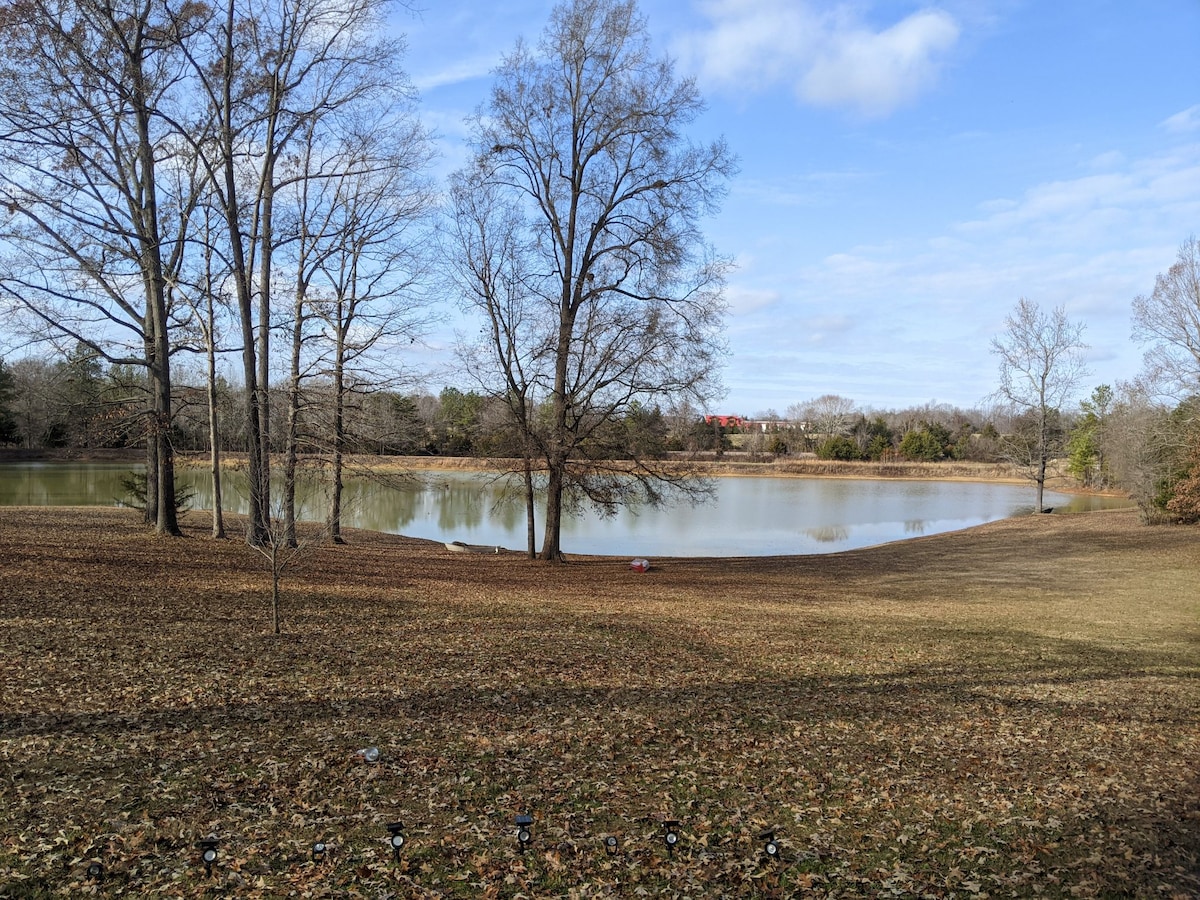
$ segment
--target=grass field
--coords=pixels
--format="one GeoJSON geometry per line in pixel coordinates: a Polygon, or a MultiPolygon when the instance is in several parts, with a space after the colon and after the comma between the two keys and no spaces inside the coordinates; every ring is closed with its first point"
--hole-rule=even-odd
{"type": "Polygon", "coordinates": [[[1200,536],[1195,529],[1140,526],[1135,511],[1016,518],[961,532],[824,557],[656,561],[648,574],[629,572],[626,560],[587,558],[554,568],[513,555],[450,554],[437,544],[353,531],[346,547],[314,547],[284,579],[284,635],[268,634],[269,579],[260,557],[239,541],[212,542],[203,515],[189,514],[184,539],[155,538],[128,511],[9,509],[0,514],[0,896],[479,897],[1200,897],[1200,536]],[[196,841],[212,833],[222,841],[211,874],[200,863],[196,841]],[[385,824],[402,820],[408,844],[393,860],[385,824]],[[514,816],[534,817],[530,848],[517,849],[514,816]],[[679,820],[680,843],[668,854],[662,821],[679,820]],[[782,856],[766,858],[762,833],[776,832],[782,856]],[[354,755],[370,744],[381,752],[373,765],[354,755]],[[310,847],[327,840],[328,854],[314,861],[310,847]]]}

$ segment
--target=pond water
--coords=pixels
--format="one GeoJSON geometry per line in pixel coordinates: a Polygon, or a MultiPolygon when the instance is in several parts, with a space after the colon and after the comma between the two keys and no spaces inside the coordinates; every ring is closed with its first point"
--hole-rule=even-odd
{"type": "MultiPolygon", "coordinates": [[[[1033,503],[1033,486],[962,482],[738,477],[717,479],[715,501],[699,506],[679,505],[658,509],[623,510],[610,519],[585,511],[564,522],[562,544],[566,553],[642,556],[748,556],[828,553],[965,528],[1028,511],[1033,503]]],[[[525,509],[516,493],[478,474],[427,469],[385,485],[361,478],[348,480],[344,496],[344,525],[422,538],[523,549],[525,545],[525,509]]],[[[0,463],[0,505],[119,505],[126,493],[120,481],[137,466],[127,463],[23,463],[0,463]]],[[[1128,501],[1047,492],[1045,502],[1059,513],[1129,505],[1128,501]]],[[[212,509],[211,483],[205,470],[179,469],[178,479],[194,491],[193,508],[212,509]]],[[[322,486],[310,483],[300,489],[300,518],[323,519],[326,503],[322,486]]],[[[247,511],[245,483],[233,472],[224,485],[224,508],[235,513],[247,511]]]]}

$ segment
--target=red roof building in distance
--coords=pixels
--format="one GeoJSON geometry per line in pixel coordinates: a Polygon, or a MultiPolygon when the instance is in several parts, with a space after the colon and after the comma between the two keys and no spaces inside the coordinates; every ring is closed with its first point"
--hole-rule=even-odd
{"type": "Polygon", "coordinates": [[[732,427],[742,427],[744,423],[743,417],[736,415],[705,415],[704,420],[706,425],[711,425],[715,423],[723,428],[732,427]]]}

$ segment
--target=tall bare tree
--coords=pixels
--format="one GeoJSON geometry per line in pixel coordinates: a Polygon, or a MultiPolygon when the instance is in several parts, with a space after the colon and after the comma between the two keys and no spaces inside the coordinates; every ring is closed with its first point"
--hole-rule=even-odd
{"type": "Polygon", "coordinates": [[[222,350],[221,333],[229,312],[227,299],[222,288],[229,270],[228,263],[220,253],[221,242],[215,239],[216,213],[209,203],[201,203],[197,211],[196,236],[197,252],[189,254],[192,265],[179,286],[179,293],[192,312],[187,329],[194,333],[205,357],[205,392],[212,501],[212,537],[223,540],[226,536],[223,511],[222,447],[220,437],[217,356],[222,350]]]}
{"type": "Polygon", "coordinates": [[[249,540],[256,544],[266,541],[270,520],[270,340],[273,323],[273,281],[280,238],[276,226],[277,199],[289,176],[280,164],[300,136],[317,128],[338,109],[389,91],[398,43],[380,37],[388,0],[353,0],[333,4],[318,0],[227,0],[220,6],[200,6],[209,15],[203,32],[207,40],[189,46],[190,72],[200,98],[189,122],[178,124],[207,169],[226,224],[227,258],[237,303],[242,344],[242,375],[247,396],[245,427],[251,500],[249,540]]]}
{"type": "Polygon", "coordinates": [[[1153,292],[1136,298],[1133,303],[1133,337],[1149,346],[1146,356],[1148,370],[1154,380],[1180,398],[1200,393],[1200,241],[1194,235],[1180,247],[1177,260],[1166,273],[1158,274],[1153,292]]]}
{"type": "Polygon", "coordinates": [[[331,230],[323,244],[318,276],[325,299],[315,305],[329,349],[322,357],[332,390],[328,447],[330,462],[330,500],[326,524],[332,541],[341,542],[344,459],[347,446],[346,407],[352,396],[361,390],[372,367],[372,355],[382,350],[391,374],[369,379],[383,386],[401,370],[397,347],[413,341],[428,324],[428,310],[418,288],[425,274],[428,257],[424,226],[433,207],[433,193],[424,173],[432,154],[428,136],[415,119],[391,117],[385,122],[371,122],[366,129],[353,129],[347,137],[355,149],[333,187],[331,230]]]}
{"type": "Polygon", "coordinates": [[[328,532],[333,542],[340,542],[344,462],[347,445],[346,404],[367,381],[379,390],[393,380],[398,362],[394,352],[374,353],[385,345],[393,352],[401,336],[411,341],[425,324],[426,306],[416,287],[426,266],[427,221],[435,199],[425,173],[433,146],[413,113],[413,95],[399,72],[395,73],[393,92],[375,99],[373,111],[349,109],[338,112],[339,135],[325,134],[319,145],[311,131],[293,158],[306,177],[293,178],[291,208],[293,236],[284,255],[295,276],[284,480],[284,517],[287,541],[295,541],[295,492],[300,443],[327,454],[330,464],[328,532]],[[323,410],[305,396],[304,382],[319,379],[318,396],[329,398],[328,425],[323,436],[316,433],[323,410]]]}
{"type": "Polygon", "coordinates": [[[13,251],[4,268],[0,290],[22,305],[47,331],[84,344],[112,363],[146,367],[150,385],[147,420],[147,513],[160,532],[176,533],[171,415],[170,337],[171,289],[183,258],[187,226],[195,200],[195,181],[177,180],[190,193],[167,199],[161,172],[180,164],[176,136],[163,118],[179,94],[182,43],[197,25],[199,6],[171,10],[146,0],[115,6],[102,0],[31,0],[0,3],[0,203],[8,210],[2,240],[13,251]]]}
{"type": "Polygon", "coordinates": [[[1022,298],[1006,320],[1006,332],[992,340],[992,350],[999,358],[1000,385],[994,396],[1011,407],[1017,416],[1026,420],[1029,427],[1027,433],[1013,435],[1009,448],[1015,452],[1014,461],[1026,467],[1036,486],[1036,511],[1044,510],[1043,498],[1048,464],[1062,449],[1063,433],[1056,423],[1062,407],[1075,393],[1087,372],[1083,357],[1087,345],[1081,340],[1085,325],[1070,322],[1062,306],[1047,314],[1031,301],[1022,298]]]}
{"type": "Polygon", "coordinates": [[[453,278],[467,306],[482,313],[485,324],[480,340],[465,342],[459,351],[468,371],[485,389],[490,388],[501,402],[519,436],[523,494],[526,510],[527,552],[531,559],[537,555],[534,470],[545,471],[537,458],[538,447],[548,443],[538,414],[538,389],[552,384],[553,346],[547,334],[543,303],[535,294],[532,275],[525,268],[534,258],[525,224],[517,208],[505,202],[504,194],[483,169],[456,173],[451,182],[452,219],[450,264],[453,278]]]}
{"type": "MultiPolygon", "coordinates": [[[[576,0],[555,7],[536,51],[521,41],[499,67],[491,96],[474,121],[474,158],[458,182],[494,192],[522,223],[526,302],[520,314],[532,316],[522,343],[548,352],[546,372],[532,377],[548,411],[546,428],[527,433],[547,477],[543,559],[560,560],[563,507],[576,494],[609,510],[636,497],[657,503],[667,485],[685,488],[642,459],[621,471],[607,465],[596,448],[607,426],[636,402],[648,407],[688,395],[702,399],[716,390],[716,368],[723,348],[718,332],[724,308],[722,297],[724,264],[711,253],[700,232],[701,217],[715,210],[735,164],[723,140],[702,146],[688,141],[682,131],[704,108],[693,80],[676,78],[670,60],[653,55],[645,22],[631,0],[576,0]]],[[[494,325],[506,306],[484,302],[479,311],[494,325]]]]}

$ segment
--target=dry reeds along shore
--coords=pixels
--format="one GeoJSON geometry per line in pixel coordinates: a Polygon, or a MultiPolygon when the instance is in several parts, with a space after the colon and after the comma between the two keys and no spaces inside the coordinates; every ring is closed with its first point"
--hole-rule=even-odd
{"type": "Polygon", "coordinates": [[[203,513],[188,515],[183,539],[155,538],[126,510],[6,509],[0,521],[0,677],[0,895],[252,896],[539,897],[1049,896],[1200,897],[1200,546],[1195,529],[1140,526],[1135,511],[1016,518],[961,532],[824,557],[657,561],[650,573],[629,572],[626,560],[583,558],[556,568],[511,555],[455,554],[434,543],[349,531],[347,546],[313,548],[283,580],[283,636],[268,634],[269,577],[259,556],[237,540],[212,542],[203,513]],[[196,841],[213,833],[222,843],[211,874],[200,864],[196,841]],[[512,824],[517,814],[533,816],[532,845],[521,853],[512,824]],[[404,821],[408,843],[395,859],[385,825],[404,821]],[[662,841],[663,819],[679,820],[680,842],[669,855],[662,841]],[[768,859],[759,837],[773,828],[783,853],[768,859]],[[320,839],[330,850],[315,861],[310,847],[320,839]],[[373,765],[354,751],[378,746],[373,765]]]}

